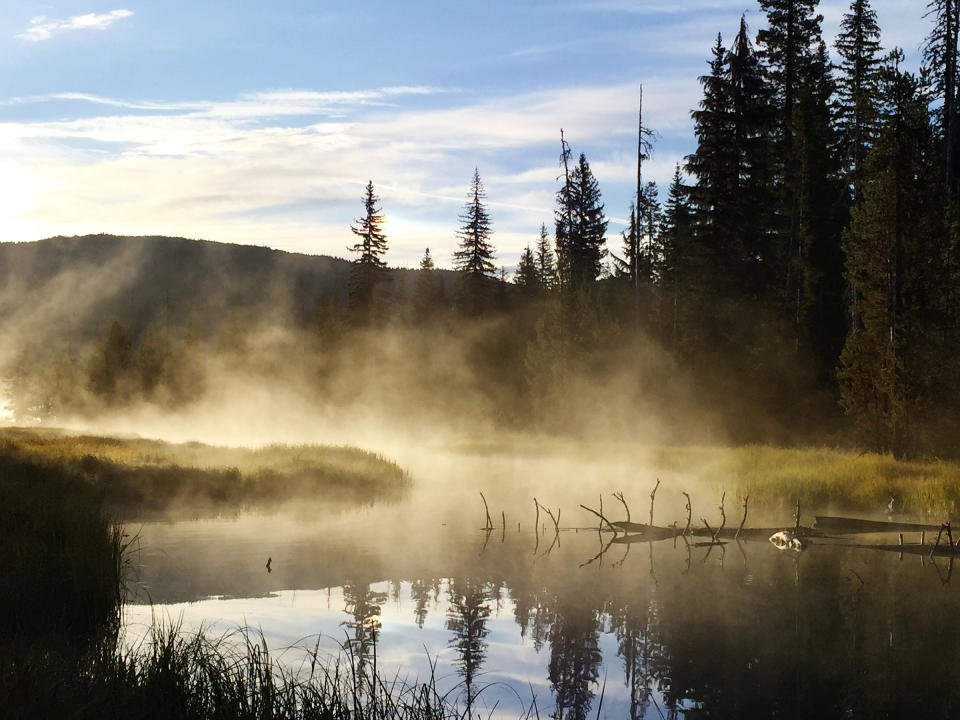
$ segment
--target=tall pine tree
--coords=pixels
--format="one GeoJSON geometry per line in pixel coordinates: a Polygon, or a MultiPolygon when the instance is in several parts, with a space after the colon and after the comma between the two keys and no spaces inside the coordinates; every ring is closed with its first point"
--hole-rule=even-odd
{"type": "Polygon", "coordinates": [[[606,254],[605,235],[607,224],[598,184],[582,152],[575,167],[570,171],[564,186],[558,194],[558,209],[556,214],[558,251],[564,259],[561,268],[564,286],[574,292],[589,288],[602,273],[602,261],[606,254]]]}
{"type": "Polygon", "coordinates": [[[683,353],[693,343],[689,340],[696,332],[696,320],[702,317],[696,292],[703,284],[700,279],[704,271],[704,264],[693,238],[693,209],[689,201],[690,188],[684,185],[679,165],[675,169],[664,208],[661,236],[661,259],[658,273],[661,296],[661,326],[670,345],[674,350],[683,353]]]}
{"type": "Polygon", "coordinates": [[[536,258],[537,281],[540,287],[544,292],[553,290],[557,284],[557,274],[554,254],[550,244],[550,239],[545,224],[542,223],[537,243],[536,258]]]}
{"type": "Polygon", "coordinates": [[[947,184],[956,197],[960,183],[960,126],[960,108],[958,104],[958,40],[960,36],[960,0],[929,0],[927,16],[933,19],[934,26],[926,39],[923,50],[924,64],[934,79],[934,96],[942,100],[939,115],[939,125],[943,146],[943,164],[947,184]]]}
{"type": "Polygon", "coordinates": [[[878,70],[880,66],[880,31],[877,21],[877,17],[868,0],[853,0],[849,12],[844,15],[835,47],[841,59],[838,69],[837,82],[837,124],[840,131],[848,181],[854,204],[859,205],[862,198],[862,187],[865,161],[877,131],[877,94],[878,70]]]}
{"type": "Polygon", "coordinates": [[[834,87],[825,45],[820,45],[817,56],[801,86],[794,116],[796,134],[794,154],[798,172],[798,235],[795,261],[798,280],[795,291],[795,337],[798,348],[807,350],[815,363],[819,381],[825,385],[833,383],[835,365],[845,339],[845,289],[841,235],[849,217],[848,195],[844,186],[843,171],[831,103],[834,87]]]}
{"type": "Polygon", "coordinates": [[[784,288],[784,307],[791,310],[795,307],[797,280],[793,262],[799,242],[799,178],[794,149],[794,113],[801,87],[813,62],[815,49],[821,41],[821,28],[822,16],[816,13],[819,0],[759,0],[762,10],[766,13],[767,27],[759,31],[757,36],[760,56],[764,62],[767,76],[774,90],[774,101],[776,106],[774,168],[774,177],[778,190],[776,201],[777,219],[775,230],[779,237],[780,255],[778,284],[784,288]]]}
{"type": "Polygon", "coordinates": [[[358,256],[351,265],[349,285],[349,298],[351,308],[368,315],[374,307],[378,284],[386,278],[386,265],[382,258],[387,250],[386,236],[383,231],[383,217],[378,206],[379,197],[375,195],[373,183],[369,180],[363,198],[365,215],[351,226],[351,231],[359,238],[357,243],[347,248],[358,256]]]}
{"type": "Polygon", "coordinates": [[[460,216],[461,226],[457,233],[459,245],[453,256],[455,268],[458,272],[458,305],[465,311],[471,314],[477,314],[485,308],[491,296],[496,268],[493,262],[494,252],[490,240],[492,233],[492,225],[489,214],[483,202],[486,196],[485,189],[479,175],[479,170],[475,169],[468,193],[468,200],[460,216]]]}

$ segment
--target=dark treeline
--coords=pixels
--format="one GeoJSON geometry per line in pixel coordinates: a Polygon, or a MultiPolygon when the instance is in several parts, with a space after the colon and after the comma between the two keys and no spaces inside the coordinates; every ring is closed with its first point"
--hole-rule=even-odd
{"type": "MultiPolygon", "coordinates": [[[[883,50],[877,18],[868,0],[854,0],[833,43],[839,63],[831,62],[815,0],[759,0],[767,25],[754,35],[743,18],[731,21],[732,36],[717,35],[701,80],[703,97],[693,116],[697,145],[664,192],[640,173],[654,134],[640,126],[637,191],[620,248],[608,247],[606,210],[587,157],[574,151],[561,130],[560,181],[553,221],[532,232],[511,284],[496,264],[494,228],[479,170],[473,173],[456,236],[453,283],[426,249],[418,272],[391,270],[383,261],[389,244],[373,182],[363,193],[363,216],[355,223],[348,291],[299,308],[293,326],[311,337],[289,342],[310,364],[305,374],[327,401],[352,384],[343,377],[346,358],[362,354],[368,373],[396,379],[398,362],[382,332],[401,332],[405,357],[417,359],[417,372],[399,373],[405,388],[420,388],[418,398],[469,394],[494,421],[508,425],[577,432],[601,419],[605,432],[619,424],[628,435],[644,434],[632,418],[654,409],[662,428],[689,428],[692,409],[731,440],[853,442],[898,456],[952,452],[960,425],[960,244],[958,236],[957,43],[960,12],[954,0],[931,0],[926,12],[931,24],[919,72],[905,70],[900,49],[883,50]]],[[[184,322],[175,337],[163,329],[111,327],[97,345],[58,362],[24,355],[15,376],[22,415],[48,415],[142,399],[175,406],[202,395],[206,371],[188,349],[197,340],[184,322]]],[[[277,356],[289,363],[291,347],[276,348],[275,360],[250,360],[250,337],[258,324],[240,315],[223,316],[199,345],[276,371],[277,356]]]]}
{"type": "MultiPolygon", "coordinates": [[[[753,37],[743,17],[730,42],[719,33],[701,82],[704,96],[693,116],[698,148],[676,172],[662,203],[656,183],[639,181],[621,252],[606,247],[607,222],[597,182],[583,153],[576,158],[561,131],[561,187],[557,194],[553,249],[544,225],[535,246],[524,250],[514,279],[521,301],[548,298],[558,305],[541,316],[527,360],[536,365],[537,345],[549,338],[554,364],[610,343],[610,335],[633,329],[667,347],[677,362],[695,369],[704,386],[737,387],[774,418],[799,409],[793,395],[814,390],[844,410],[863,443],[899,456],[948,447],[957,429],[960,261],[957,227],[957,33],[960,11],[952,0],[932,0],[927,9],[932,25],[919,75],[904,70],[899,48],[883,53],[876,14],[867,0],[853,0],[834,42],[839,64],[830,61],[815,0],[759,0],[767,25],[753,37]]],[[[462,279],[455,300],[469,314],[497,305],[490,218],[482,204],[483,188],[475,171],[454,258],[462,279]]],[[[638,172],[649,149],[649,132],[641,126],[638,172]]]]}

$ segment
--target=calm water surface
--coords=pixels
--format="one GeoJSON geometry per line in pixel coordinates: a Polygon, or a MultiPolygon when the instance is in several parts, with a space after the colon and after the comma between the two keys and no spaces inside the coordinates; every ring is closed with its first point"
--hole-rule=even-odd
{"type": "MultiPolygon", "coordinates": [[[[342,509],[306,501],[281,511],[248,512],[230,517],[136,524],[141,537],[136,596],[124,610],[131,643],[158,617],[182,621],[184,627],[226,632],[241,626],[256,628],[290,668],[301,666],[308,647],[333,656],[346,644],[390,675],[425,681],[434,662],[439,690],[489,716],[517,717],[535,704],[540,717],[960,717],[960,609],[950,561],[853,546],[853,540],[815,544],[798,556],[757,541],[702,548],[681,539],[607,546],[610,536],[596,533],[595,518],[577,507],[580,502],[597,508],[601,491],[608,514],[620,520],[625,514],[609,493],[624,489],[636,522],[647,518],[652,477],[621,462],[441,453],[405,459],[417,485],[403,502],[342,509]],[[561,533],[556,543],[550,519],[540,512],[541,533],[534,530],[534,496],[560,514],[561,533]],[[490,534],[480,530],[485,517],[477,490],[484,490],[498,527],[490,534]]],[[[694,489],[694,513],[719,522],[718,490],[681,477],[667,477],[657,494],[657,523],[685,519],[680,489],[694,489]]],[[[749,525],[790,525],[788,509],[762,511],[749,525]]],[[[739,522],[739,508],[727,499],[728,526],[739,522]]],[[[890,542],[872,536],[855,542],[890,542]]]]}

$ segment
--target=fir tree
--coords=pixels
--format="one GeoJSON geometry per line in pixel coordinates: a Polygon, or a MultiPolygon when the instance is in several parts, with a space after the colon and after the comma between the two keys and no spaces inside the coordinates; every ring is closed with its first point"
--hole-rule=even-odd
{"type": "Polygon", "coordinates": [[[550,245],[550,239],[545,224],[542,224],[539,237],[537,242],[536,261],[537,280],[541,290],[546,291],[553,290],[557,283],[557,274],[553,250],[550,245]]]}
{"type": "Polygon", "coordinates": [[[460,217],[461,227],[458,231],[459,247],[453,254],[454,266],[458,273],[458,300],[462,308],[468,312],[475,314],[481,311],[489,297],[492,280],[497,272],[493,262],[494,252],[489,240],[492,233],[492,226],[489,214],[483,203],[486,194],[477,169],[475,169],[468,194],[468,200],[460,217]]]}
{"type": "Polygon", "coordinates": [[[863,176],[865,160],[877,131],[876,109],[877,75],[880,64],[880,32],[875,11],[871,8],[869,0],[853,0],[848,13],[844,15],[835,47],[842,60],[838,66],[837,97],[838,101],[837,124],[841,132],[848,179],[855,205],[861,201],[863,176]]]}
{"type": "Polygon", "coordinates": [[[541,290],[536,259],[529,245],[528,244],[520,258],[514,278],[514,283],[525,290],[528,295],[537,295],[541,290]]]}
{"type": "Polygon", "coordinates": [[[622,258],[612,252],[614,275],[631,283],[635,275],[636,263],[639,247],[639,236],[636,219],[636,206],[631,202],[627,226],[621,233],[622,243],[622,258]]]}
{"type": "Polygon", "coordinates": [[[558,194],[557,228],[558,252],[560,247],[559,239],[563,237],[562,268],[564,285],[574,291],[585,289],[594,283],[602,271],[602,261],[607,252],[604,246],[607,223],[598,185],[584,154],[580,154],[577,165],[569,174],[569,180],[558,194]]]}
{"type": "Polygon", "coordinates": [[[679,165],[676,165],[664,209],[660,243],[661,254],[658,272],[662,298],[661,307],[661,320],[663,327],[668,328],[668,337],[674,350],[678,350],[685,344],[684,339],[694,332],[699,313],[696,309],[697,303],[694,297],[695,289],[702,284],[699,279],[703,272],[703,262],[697,254],[693,239],[693,209],[689,200],[690,189],[683,183],[679,165]]]}
{"type": "Polygon", "coordinates": [[[934,96],[942,100],[939,124],[944,147],[943,164],[947,185],[955,195],[960,184],[960,152],[957,147],[960,140],[960,108],[958,102],[958,40],[960,36],[960,0],[931,0],[927,6],[927,16],[933,19],[934,25],[923,46],[923,58],[925,67],[934,79],[934,96]]]}
{"type": "Polygon", "coordinates": [[[798,171],[793,151],[795,130],[793,126],[795,108],[801,87],[813,62],[815,49],[821,41],[821,15],[815,13],[819,0],[758,0],[767,17],[767,27],[757,33],[760,58],[764,59],[767,76],[773,88],[776,113],[774,126],[775,144],[773,178],[779,192],[775,199],[776,217],[777,221],[773,227],[778,236],[780,278],[773,277],[773,281],[785,290],[784,307],[793,307],[796,293],[797,280],[792,259],[799,243],[798,171]]]}
{"type": "Polygon", "coordinates": [[[416,288],[414,298],[414,306],[419,316],[423,318],[433,312],[442,302],[444,297],[442,280],[433,260],[429,248],[426,248],[424,255],[420,262],[416,288]]]}
{"type": "Polygon", "coordinates": [[[815,12],[820,0],[758,0],[767,18],[767,27],[759,31],[757,36],[760,56],[765,63],[768,75],[776,91],[776,103],[778,111],[777,128],[782,159],[787,160],[792,146],[792,117],[800,86],[814,55],[814,51],[821,38],[821,24],[823,17],[815,12]]]}
{"type": "Polygon", "coordinates": [[[639,205],[636,212],[637,237],[636,274],[638,282],[650,284],[654,282],[657,262],[657,250],[662,220],[662,211],[658,197],[658,189],[655,182],[649,180],[643,188],[639,205]]]}
{"type": "Polygon", "coordinates": [[[349,289],[350,307],[368,314],[373,307],[378,284],[386,278],[386,265],[382,258],[387,250],[386,236],[383,232],[383,217],[378,206],[379,197],[375,195],[372,180],[367,184],[363,200],[365,215],[352,226],[351,230],[359,239],[357,243],[347,248],[358,255],[351,266],[349,289]]]}
{"type": "Polygon", "coordinates": [[[710,72],[698,78],[705,93],[698,109],[692,112],[698,146],[695,153],[687,157],[687,171],[695,177],[696,181],[690,192],[695,214],[695,227],[698,240],[709,253],[718,253],[724,238],[728,237],[732,225],[728,219],[730,213],[728,207],[734,194],[734,184],[731,178],[735,152],[730,141],[732,134],[730,126],[729,96],[726,89],[725,70],[726,50],[723,45],[722,36],[718,34],[709,64],[710,72]]]}
{"type": "Polygon", "coordinates": [[[818,376],[823,384],[832,382],[836,360],[842,348],[845,334],[843,261],[841,234],[849,213],[839,153],[835,152],[838,142],[830,101],[834,91],[825,45],[821,44],[817,56],[801,86],[794,117],[796,136],[794,155],[798,171],[798,188],[799,228],[797,250],[794,260],[799,281],[796,286],[795,311],[796,343],[809,348],[816,363],[818,376]]]}
{"type": "Polygon", "coordinates": [[[771,88],[764,80],[758,56],[749,39],[746,22],[742,17],[739,30],[725,60],[725,89],[728,94],[729,126],[731,137],[731,196],[726,199],[727,215],[727,235],[724,262],[719,266],[727,268],[729,281],[734,283],[734,292],[755,299],[762,299],[776,282],[776,270],[779,259],[778,248],[771,243],[770,233],[772,196],[771,191],[772,179],[770,133],[772,117],[771,88]]]}

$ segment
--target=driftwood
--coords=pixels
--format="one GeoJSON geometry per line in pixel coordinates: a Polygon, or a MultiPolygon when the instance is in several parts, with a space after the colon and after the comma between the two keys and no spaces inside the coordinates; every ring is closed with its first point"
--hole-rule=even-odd
{"type": "Polygon", "coordinates": [[[640,542],[649,542],[670,539],[682,535],[682,530],[674,527],[647,527],[646,531],[615,537],[611,542],[617,544],[628,544],[640,542]]]}

